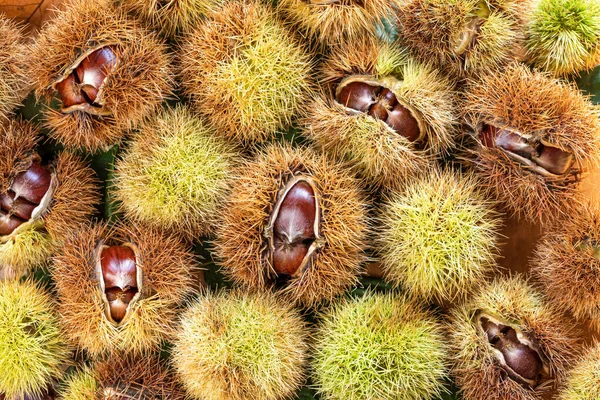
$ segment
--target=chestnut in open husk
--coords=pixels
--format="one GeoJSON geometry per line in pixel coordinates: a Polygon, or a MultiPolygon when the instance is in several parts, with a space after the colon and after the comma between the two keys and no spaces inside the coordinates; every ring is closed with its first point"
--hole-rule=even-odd
{"type": "Polygon", "coordinates": [[[53,252],[64,244],[65,238],[85,223],[94,212],[100,197],[94,173],[79,157],[68,152],[60,152],[54,160],[43,160],[35,151],[39,139],[38,132],[32,125],[17,121],[11,121],[0,128],[0,147],[6,151],[0,159],[0,278],[19,278],[33,268],[44,264],[53,252]]]}
{"type": "Polygon", "coordinates": [[[325,60],[319,71],[324,90],[308,107],[308,115],[304,120],[305,132],[317,145],[338,160],[348,161],[368,184],[378,189],[388,190],[401,188],[409,178],[428,168],[433,159],[446,155],[454,146],[457,121],[455,110],[456,100],[452,81],[426,63],[419,63],[412,59],[399,47],[372,39],[363,39],[351,44],[335,48],[325,60]]]}
{"type": "Polygon", "coordinates": [[[365,200],[357,180],[343,168],[322,155],[305,148],[293,148],[288,145],[269,145],[253,159],[248,161],[235,170],[231,192],[224,206],[214,242],[216,254],[225,274],[235,282],[253,290],[264,290],[270,286],[281,292],[289,301],[309,307],[340,294],[356,281],[364,251],[368,226],[365,200]]]}
{"type": "Polygon", "coordinates": [[[162,102],[171,94],[173,83],[170,58],[165,44],[158,39],[157,35],[147,30],[139,23],[128,18],[124,10],[113,6],[110,2],[93,2],[82,0],[72,0],[65,3],[64,9],[58,10],[52,21],[45,25],[31,47],[32,55],[30,77],[34,84],[36,96],[49,101],[56,98],[60,104],[59,110],[49,108],[43,111],[46,126],[50,129],[50,135],[67,147],[84,148],[89,151],[99,151],[120,142],[125,134],[158,109],[162,102]]]}
{"type": "Polygon", "coordinates": [[[541,400],[562,383],[573,360],[579,352],[578,333],[555,306],[545,301],[544,297],[521,277],[497,278],[493,283],[481,285],[479,292],[465,303],[452,309],[446,327],[449,337],[453,374],[465,400],[541,400]]]}
{"type": "Polygon", "coordinates": [[[195,258],[179,237],[162,233],[155,229],[126,225],[122,223],[110,228],[105,225],[88,226],[67,242],[61,253],[54,258],[51,272],[56,284],[61,321],[70,340],[94,357],[114,354],[115,352],[136,354],[157,349],[162,341],[170,338],[177,322],[177,315],[186,297],[194,292],[194,282],[192,276],[195,258]]]}
{"type": "Polygon", "coordinates": [[[558,217],[573,215],[579,202],[577,188],[583,174],[600,162],[600,143],[598,134],[600,126],[596,107],[574,87],[543,73],[530,71],[525,65],[513,64],[501,73],[486,75],[472,81],[466,93],[464,111],[472,143],[464,160],[482,177],[483,187],[504,204],[508,212],[533,222],[547,223],[558,217]]]}

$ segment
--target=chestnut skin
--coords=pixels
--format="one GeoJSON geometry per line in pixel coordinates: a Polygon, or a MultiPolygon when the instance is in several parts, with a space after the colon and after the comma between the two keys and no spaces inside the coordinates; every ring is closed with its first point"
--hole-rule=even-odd
{"type": "Polygon", "coordinates": [[[36,157],[30,167],[25,171],[20,172],[16,174],[10,189],[5,193],[0,193],[0,236],[9,235],[21,225],[31,219],[34,209],[40,204],[50,187],[52,176],[48,168],[44,167],[36,157]]]}
{"type": "Polygon", "coordinates": [[[496,349],[500,351],[504,357],[507,366],[519,375],[515,376],[511,371],[507,371],[509,376],[520,383],[527,383],[521,381],[519,376],[526,379],[537,383],[543,372],[543,363],[538,353],[533,349],[520,341],[515,330],[509,326],[497,324],[486,318],[481,318],[480,322],[483,329],[486,332],[489,343],[496,349]]]}
{"type": "Polygon", "coordinates": [[[383,120],[389,127],[412,142],[416,141],[420,135],[420,129],[417,121],[408,109],[398,102],[398,100],[391,90],[382,86],[374,86],[364,82],[355,81],[344,85],[340,91],[337,100],[338,102],[346,107],[359,112],[367,113],[375,119],[383,120]]]}
{"type": "Polygon", "coordinates": [[[99,91],[107,76],[110,71],[117,63],[117,57],[113,50],[107,46],[94,51],[80,62],[80,64],[64,79],[56,84],[56,90],[62,102],[63,109],[82,104],[87,104],[95,106],[99,106],[96,102],[99,91]]]}
{"type": "Polygon", "coordinates": [[[111,246],[102,250],[101,257],[101,265],[105,288],[105,293],[108,299],[111,318],[118,323],[122,321],[126,314],[128,306],[135,295],[138,291],[137,284],[137,267],[135,254],[131,248],[124,246],[111,246]]]}
{"type": "Polygon", "coordinates": [[[316,212],[317,208],[315,194],[310,184],[305,181],[299,181],[287,192],[281,204],[274,226],[274,238],[273,267],[278,275],[294,275],[302,265],[311,245],[316,238],[314,226],[317,217],[316,212]]]}

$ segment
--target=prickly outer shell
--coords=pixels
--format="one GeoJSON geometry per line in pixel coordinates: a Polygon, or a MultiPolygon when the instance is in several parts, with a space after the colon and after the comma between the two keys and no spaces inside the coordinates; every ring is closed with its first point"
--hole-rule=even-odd
{"type": "Polygon", "coordinates": [[[224,273],[240,286],[254,290],[263,290],[273,287],[290,302],[303,306],[311,307],[342,292],[355,283],[365,256],[363,251],[366,246],[368,226],[366,215],[366,202],[357,180],[347,169],[333,162],[321,154],[305,148],[293,148],[289,145],[275,144],[266,147],[255,159],[247,161],[233,172],[234,176],[232,187],[220,218],[214,243],[216,256],[220,261],[224,273]],[[280,285],[270,260],[270,225],[274,224],[273,212],[287,184],[294,179],[309,179],[319,202],[319,222],[318,237],[312,243],[315,247],[304,266],[296,276],[292,276],[280,285]]]}

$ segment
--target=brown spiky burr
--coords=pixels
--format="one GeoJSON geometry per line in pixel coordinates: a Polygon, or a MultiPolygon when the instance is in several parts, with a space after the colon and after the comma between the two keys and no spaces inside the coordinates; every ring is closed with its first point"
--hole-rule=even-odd
{"type": "Polygon", "coordinates": [[[367,36],[376,37],[378,28],[382,25],[383,20],[392,18],[394,12],[404,2],[400,0],[370,0],[366,1],[358,0],[282,0],[277,3],[278,10],[282,15],[307,36],[314,39],[321,45],[332,45],[347,44],[358,41],[367,36]]]}
{"type": "Polygon", "coordinates": [[[0,13],[0,123],[5,123],[11,113],[25,95],[29,84],[27,78],[26,68],[28,56],[22,33],[22,27],[17,24],[0,13]]]}
{"type": "Polygon", "coordinates": [[[116,400],[137,399],[141,400],[162,399],[182,400],[186,398],[185,393],[164,361],[154,354],[143,357],[113,357],[93,363],[91,367],[84,367],[71,373],[65,380],[59,390],[59,399],[64,400],[116,400]]]}
{"type": "Polygon", "coordinates": [[[565,311],[569,312],[581,322],[588,322],[596,329],[600,329],[600,299],[597,295],[600,291],[600,211],[596,206],[586,204],[581,209],[565,218],[558,219],[544,231],[542,238],[538,243],[531,263],[534,272],[541,282],[544,292],[551,298],[552,302],[565,311]]]}
{"type": "Polygon", "coordinates": [[[44,112],[45,123],[51,131],[51,136],[68,147],[82,147],[90,151],[97,151],[117,143],[145,117],[151,115],[172,91],[171,60],[166,47],[154,34],[144,29],[141,24],[127,18],[123,9],[114,7],[108,2],[92,2],[81,0],[71,0],[65,4],[64,10],[58,11],[52,21],[44,27],[31,47],[33,69],[29,71],[29,77],[34,83],[36,96],[49,100],[57,98],[60,104],[59,109],[48,108],[44,112]]]}
{"type": "Polygon", "coordinates": [[[486,75],[472,82],[466,94],[465,117],[474,143],[469,156],[469,162],[482,178],[483,184],[494,196],[503,202],[508,212],[531,221],[547,222],[560,215],[571,216],[578,202],[577,189],[583,173],[599,163],[600,153],[598,108],[573,85],[565,83],[540,72],[532,72],[525,65],[513,64],[502,73],[486,75]]]}
{"type": "Polygon", "coordinates": [[[551,390],[555,389],[561,384],[580,348],[577,342],[577,334],[570,323],[555,306],[550,303],[526,281],[518,277],[498,278],[493,282],[481,285],[479,292],[465,303],[453,309],[446,326],[449,337],[452,366],[451,370],[465,400],[540,400],[546,398],[551,390]]]}
{"type": "Polygon", "coordinates": [[[252,160],[246,161],[234,174],[235,178],[218,227],[214,247],[224,273],[236,283],[254,290],[263,290],[273,286],[290,301],[312,307],[321,301],[331,299],[355,283],[363,261],[368,225],[365,200],[358,181],[342,166],[334,163],[326,157],[307,148],[293,148],[289,145],[269,145],[252,160]]]}
{"type": "Polygon", "coordinates": [[[68,152],[61,152],[52,160],[44,160],[35,152],[39,138],[37,129],[29,123],[17,121],[10,121],[0,129],[0,147],[5,152],[0,160],[0,275],[6,278],[18,278],[37,266],[43,266],[54,251],[64,245],[67,236],[75,232],[91,217],[100,198],[97,182],[94,172],[77,156],[68,152]]]}
{"type": "Polygon", "coordinates": [[[337,48],[324,61],[320,69],[321,80],[325,91],[309,105],[305,132],[320,147],[339,160],[347,160],[370,185],[380,189],[398,189],[403,186],[407,179],[426,169],[433,159],[445,155],[454,147],[457,127],[456,99],[453,82],[430,65],[421,63],[409,57],[402,48],[376,40],[365,39],[337,48]]]}
{"type": "Polygon", "coordinates": [[[528,0],[408,0],[398,9],[397,16],[398,29],[400,33],[400,40],[419,60],[433,63],[436,68],[444,69],[456,77],[473,77],[502,68],[512,61],[524,58],[525,27],[532,9],[532,1],[528,0]]]}
{"type": "Polygon", "coordinates": [[[156,349],[162,341],[171,337],[182,302],[195,290],[192,276],[195,260],[193,255],[177,236],[164,235],[157,230],[119,223],[110,229],[106,224],[86,227],[68,241],[59,255],[54,258],[51,272],[56,284],[59,308],[63,325],[69,339],[80,348],[88,351],[94,357],[116,353],[128,353],[137,354],[156,349]]]}

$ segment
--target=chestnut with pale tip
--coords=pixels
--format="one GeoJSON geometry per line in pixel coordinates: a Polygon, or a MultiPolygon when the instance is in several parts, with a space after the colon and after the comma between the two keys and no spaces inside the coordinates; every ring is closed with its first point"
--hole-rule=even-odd
{"type": "Polygon", "coordinates": [[[250,291],[276,291],[285,302],[309,309],[340,294],[356,283],[363,259],[368,227],[365,200],[358,181],[348,170],[312,149],[292,147],[288,144],[272,144],[264,148],[254,159],[246,161],[233,171],[231,190],[222,211],[214,241],[215,254],[225,275],[238,285],[250,291]]]}
{"type": "Polygon", "coordinates": [[[117,326],[125,322],[131,308],[139,298],[142,287],[142,271],[138,266],[138,259],[136,246],[130,243],[126,243],[118,246],[106,246],[102,244],[98,247],[98,251],[100,260],[96,267],[100,289],[103,293],[103,298],[105,305],[105,313],[107,318],[117,326]]]}
{"type": "Polygon", "coordinates": [[[304,268],[310,267],[313,252],[318,250],[322,245],[319,235],[320,217],[320,207],[316,195],[316,191],[310,178],[300,176],[292,178],[280,195],[271,217],[271,223],[267,226],[265,235],[269,242],[269,255],[271,264],[277,275],[285,275],[294,276],[300,274],[304,268]]]}

